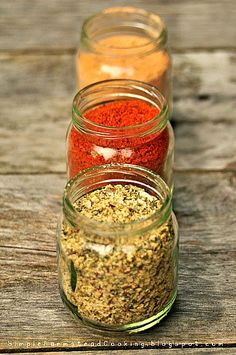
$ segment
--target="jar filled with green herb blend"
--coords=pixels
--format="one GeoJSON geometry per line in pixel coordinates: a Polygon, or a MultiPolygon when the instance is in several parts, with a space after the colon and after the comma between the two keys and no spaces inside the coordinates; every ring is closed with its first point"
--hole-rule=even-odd
{"type": "Polygon", "coordinates": [[[90,326],[106,331],[135,333],[147,329],[156,324],[167,314],[175,300],[177,288],[178,243],[177,223],[171,207],[171,194],[165,182],[157,175],[148,169],[132,165],[103,165],[84,170],[68,182],[65,189],[63,199],[63,217],[59,225],[57,245],[58,250],[59,286],[62,299],[74,316],[90,326]]]}

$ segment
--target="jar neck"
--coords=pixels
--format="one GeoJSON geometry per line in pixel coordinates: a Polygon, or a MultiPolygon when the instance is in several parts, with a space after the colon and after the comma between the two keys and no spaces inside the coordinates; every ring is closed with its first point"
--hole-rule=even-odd
{"type": "Polygon", "coordinates": [[[89,135],[96,136],[103,139],[116,140],[149,136],[165,128],[169,119],[169,114],[167,102],[157,88],[145,83],[133,80],[119,79],[114,79],[95,83],[84,88],[78,92],[73,101],[72,114],[72,122],[75,128],[76,128],[81,132],[89,135]],[[158,115],[148,121],[141,124],[131,126],[119,127],[104,126],[93,122],[85,117],[85,113],[98,106],[111,102],[122,100],[132,100],[132,99],[144,101],[158,108],[158,115]]]}
{"type": "Polygon", "coordinates": [[[146,11],[140,8],[126,7],[116,7],[112,8],[109,8],[88,18],[83,24],[81,34],[81,44],[87,49],[98,54],[110,56],[131,56],[144,55],[158,49],[165,47],[167,40],[167,32],[164,23],[158,15],[146,11]],[[115,41],[111,44],[103,40],[104,39],[118,36],[133,36],[138,37],[143,40],[135,45],[123,42],[115,41]]]}
{"type": "Polygon", "coordinates": [[[109,164],[86,169],[68,182],[64,191],[63,202],[63,210],[65,218],[74,228],[78,227],[90,233],[101,235],[114,236],[135,234],[145,232],[155,227],[159,227],[167,221],[172,211],[171,195],[168,187],[160,176],[145,168],[134,165],[124,164],[109,164]],[[149,217],[140,221],[120,224],[101,222],[89,219],[77,211],[74,206],[75,202],[85,194],[109,184],[115,185],[118,184],[131,184],[145,189],[145,191],[158,198],[162,202],[160,210],[156,211],[149,217]]]}

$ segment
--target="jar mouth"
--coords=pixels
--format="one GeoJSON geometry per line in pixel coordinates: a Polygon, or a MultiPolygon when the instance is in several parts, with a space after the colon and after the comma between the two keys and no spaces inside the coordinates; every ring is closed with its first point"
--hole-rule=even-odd
{"type": "Polygon", "coordinates": [[[91,51],[101,55],[114,56],[125,56],[146,54],[155,50],[163,48],[166,44],[167,40],[167,31],[164,23],[158,15],[140,8],[130,7],[110,7],[86,19],[82,25],[81,38],[81,43],[91,51]],[[119,35],[132,36],[137,36],[144,39],[143,42],[135,45],[130,45],[120,46],[115,43],[111,45],[104,43],[103,39],[113,36],[121,36],[119,35]]]}
{"type": "Polygon", "coordinates": [[[94,234],[111,236],[124,235],[125,233],[132,234],[142,233],[159,226],[166,222],[170,215],[172,210],[171,195],[169,188],[160,176],[148,169],[136,165],[126,164],[108,164],[106,165],[96,166],[82,171],[73,178],[69,180],[64,190],[63,201],[63,209],[65,217],[73,227],[82,227],[87,231],[94,234]],[[109,184],[115,185],[118,184],[132,184],[143,188],[148,192],[161,200],[162,204],[159,210],[155,211],[152,215],[141,220],[134,221],[127,223],[110,223],[93,220],[79,213],[74,206],[74,203],[85,194],[100,188],[109,184]]]}
{"type": "Polygon", "coordinates": [[[144,137],[162,130],[166,125],[169,119],[169,114],[168,105],[164,97],[156,87],[140,81],[124,79],[111,79],[113,80],[108,80],[97,82],[85,87],[78,92],[74,98],[72,109],[72,121],[74,126],[83,133],[88,134],[95,135],[102,138],[109,139],[117,139],[137,137],[144,137]],[[158,108],[159,112],[155,117],[143,123],[135,125],[121,127],[109,126],[98,124],[88,119],[84,115],[84,113],[98,106],[111,102],[122,100],[133,100],[131,99],[142,100],[158,108]]]}

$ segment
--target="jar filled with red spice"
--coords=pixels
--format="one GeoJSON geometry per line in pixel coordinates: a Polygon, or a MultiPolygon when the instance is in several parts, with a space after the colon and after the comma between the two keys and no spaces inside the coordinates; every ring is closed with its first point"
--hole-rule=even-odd
{"type": "Polygon", "coordinates": [[[80,89],[92,83],[99,81],[113,79],[124,79],[139,80],[157,86],[170,104],[171,100],[171,59],[168,47],[167,38],[167,30],[165,25],[160,16],[140,8],[128,7],[112,7],[104,10],[90,17],[83,22],[79,48],[76,59],[77,81],[80,89]]]}
{"type": "Polygon", "coordinates": [[[67,171],[69,179],[81,171],[92,166],[112,163],[119,164],[130,164],[142,166],[151,169],[160,175],[168,185],[172,187],[173,153],[174,139],[173,131],[169,121],[169,115],[168,106],[165,99],[156,87],[138,81],[117,79],[95,83],[80,90],[74,98],[72,112],[72,120],[67,133],[67,171]]]}

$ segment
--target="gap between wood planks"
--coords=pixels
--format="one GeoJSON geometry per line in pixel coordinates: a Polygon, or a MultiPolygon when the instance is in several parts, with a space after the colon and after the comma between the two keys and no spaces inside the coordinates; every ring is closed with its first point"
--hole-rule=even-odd
{"type": "MultiPolygon", "coordinates": [[[[192,168],[188,169],[174,168],[174,174],[187,174],[185,175],[194,174],[199,175],[203,174],[207,174],[222,173],[222,174],[227,173],[235,173],[236,169],[232,168],[214,169],[206,169],[192,168]]],[[[62,176],[65,175],[65,180],[66,178],[66,170],[65,172],[59,171],[54,171],[34,172],[24,172],[26,171],[22,172],[19,171],[15,172],[0,172],[0,176],[15,176],[19,175],[21,176],[48,175],[58,175],[62,176]]]]}
{"type": "MultiPolygon", "coordinates": [[[[101,354],[106,351],[113,352],[113,351],[121,354],[121,351],[125,355],[122,351],[127,351],[132,350],[128,354],[142,354],[143,350],[141,346],[136,350],[134,350],[134,347],[129,345],[124,347],[125,346],[115,346],[99,346],[99,353],[98,348],[94,347],[94,348],[88,346],[68,348],[57,347],[49,348],[36,348],[32,349],[26,348],[16,349],[11,349],[1,350],[1,353],[21,353],[25,355],[27,354],[44,352],[42,353],[65,353],[63,352],[71,353],[77,351],[81,352],[81,353],[90,355],[94,353],[101,354]]],[[[171,355],[174,350],[186,349],[187,350],[191,349],[200,351],[204,349],[204,350],[209,349],[210,351],[214,349],[215,351],[219,350],[228,349],[232,349],[236,347],[236,343],[222,343],[216,347],[214,343],[207,345],[204,343],[200,343],[196,344],[192,343],[186,344],[175,344],[171,350],[169,348],[169,344],[162,345],[156,346],[145,346],[145,353],[148,355],[153,350],[158,350],[156,349],[162,350],[166,349],[164,354],[169,355],[166,351],[172,351],[171,355]]],[[[234,354],[231,352],[228,354],[234,354]]],[[[126,341],[129,342],[129,340],[126,341]]]]}
{"type": "MultiPolygon", "coordinates": [[[[28,55],[43,55],[47,56],[47,55],[51,56],[56,55],[54,56],[61,55],[75,55],[78,49],[79,48],[73,47],[69,48],[52,48],[54,49],[47,48],[43,49],[39,48],[21,49],[14,49],[8,50],[4,49],[0,49],[0,54],[3,55],[15,56],[28,55]]],[[[236,47],[232,46],[226,46],[224,47],[220,46],[218,47],[211,48],[197,47],[187,47],[183,49],[172,47],[171,48],[171,53],[173,54],[200,53],[204,52],[205,53],[213,53],[217,51],[234,52],[232,53],[236,52],[236,47]]]]}

